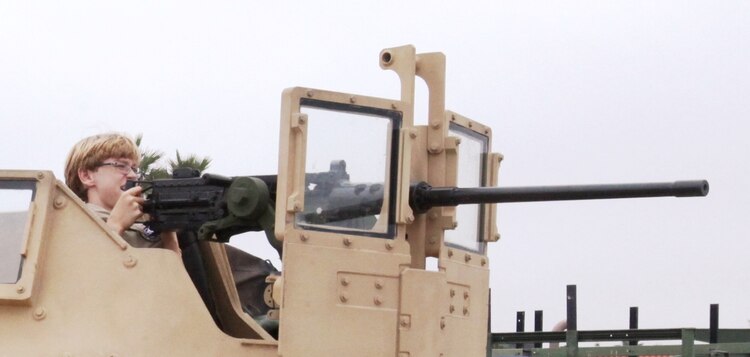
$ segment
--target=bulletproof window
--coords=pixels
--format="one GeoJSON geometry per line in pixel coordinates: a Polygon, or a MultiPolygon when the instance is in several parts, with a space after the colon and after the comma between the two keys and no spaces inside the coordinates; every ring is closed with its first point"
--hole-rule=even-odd
{"type": "MultiPolygon", "coordinates": [[[[467,128],[451,123],[449,130],[449,135],[460,138],[460,144],[458,150],[458,162],[457,187],[475,187],[486,186],[487,157],[489,138],[467,128]]],[[[456,210],[456,220],[458,224],[455,230],[445,230],[445,244],[479,253],[483,253],[486,245],[483,241],[484,233],[484,227],[485,205],[475,204],[457,205],[456,210]]]]}
{"type": "Polygon", "coordinates": [[[395,234],[395,200],[398,135],[401,124],[401,112],[384,109],[302,98],[300,111],[307,115],[307,133],[305,190],[303,211],[296,214],[295,226],[305,229],[354,234],[375,237],[392,238],[395,234]]]}
{"type": "Polygon", "coordinates": [[[24,241],[29,232],[27,230],[31,204],[34,198],[35,190],[35,181],[0,181],[0,284],[13,284],[19,280],[22,272],[23,258],[22,253],[24,241]]]}

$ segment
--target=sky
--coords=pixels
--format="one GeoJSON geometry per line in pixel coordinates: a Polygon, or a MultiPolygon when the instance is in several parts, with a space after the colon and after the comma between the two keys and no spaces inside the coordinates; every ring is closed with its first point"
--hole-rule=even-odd
{"type": "MultiPolygon", "coordinates": [[[[750,195],[744,184],[750,175],[748,132],[750,112],[750,1],[410,1],[348,2],[136,1],[2,1],[0,10],[0,169],[51,169],[60,180],[67,151],[79,138],[108,130],[144,134],[144,146],[171,154],[175,149],[212,158],[211,172],[227,175],[271,174],[277,172],[280,99],[284,88],[302,86],[388,98],[400,98],[398,77],[377,67],[380,49],[412,43],[419,53],[442,52],[447,56],[446,107],[493,128],[492,150],[505,156],[500,171],[500,186],[642,182],[707,179],[712,187],[708,198],[661,198],[628,200],[508,204],[498,208],[498,223],[502,239],[489,247],[492,296],[492,329],[500,333],[515,330],[515,311],[545,310],[545,330],[565,318],[565,285],[578,285],[578,329],[627,329],[629,306],[639,306],[641,328],[708,327],[710,303],[720,303],[720,327],[750,328],[749,247],[746,213],[750,212],[750,195]]],[[[417,86],[416,124],[426,123],[426,85],[417,86]]],[[[264,239],[239,243],[254,253],[264,239]]]]}

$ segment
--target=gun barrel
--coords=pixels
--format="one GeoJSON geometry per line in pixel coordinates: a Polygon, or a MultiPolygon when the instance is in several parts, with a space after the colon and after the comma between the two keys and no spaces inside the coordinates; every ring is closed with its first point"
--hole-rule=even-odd
{"type": "Polygon", "coordinates": [[[413,190],[412,208],[422,212],[438,206],[453,206],[461,204],[501,203],[520,202],[605,199],[673,196],[677,197],[706,196],[709,190],[709,183],[705,180],[657,183],[613,184],[557,186],[519,187],[508,187],[504,188],[494,187],[465,188],[447,187],[432,187],[423,183],[416,185],[413,190]]]}

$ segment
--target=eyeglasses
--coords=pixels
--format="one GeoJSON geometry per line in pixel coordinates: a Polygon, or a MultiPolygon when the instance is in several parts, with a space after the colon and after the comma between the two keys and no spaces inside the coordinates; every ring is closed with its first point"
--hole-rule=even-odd
{"type": "Polygon", "coordinates": [[[118,170],[122,174],[126,175],[130,174],[131,170],[136,176],[142,176],[142,173],[137,166],[130,166],[126,164],[117,162],[104,162],[106,163],[101,163],[97,165],[97,167],[106,166],[111,166],[118,170]]]}

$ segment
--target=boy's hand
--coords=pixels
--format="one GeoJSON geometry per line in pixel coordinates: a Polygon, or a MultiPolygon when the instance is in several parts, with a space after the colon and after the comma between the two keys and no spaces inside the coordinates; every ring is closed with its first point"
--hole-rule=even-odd
{"type": "Polygon", "coordinates": [[[136,186],[123,192],[113,208],[107,221],[107,225],[114,229],[119,235],[122,235],[124,231],[132,225],[137,219],[143,215],[142,206],[145,200],[141,195],[142,191],[142,186],[136,186]]]}

